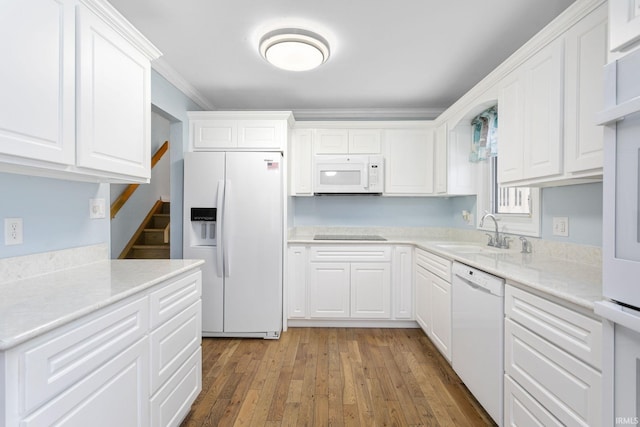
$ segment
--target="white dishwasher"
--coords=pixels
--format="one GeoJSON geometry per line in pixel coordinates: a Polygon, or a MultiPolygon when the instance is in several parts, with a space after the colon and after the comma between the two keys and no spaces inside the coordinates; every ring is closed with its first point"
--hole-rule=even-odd
{"type": "Polygon", "coordinates": [[[453,275],[452,294],[452,367],[478,401],[499,426],[503,424],[504,329],[504,279],[492,275],[454,261],[452,268],[453,275]]]}

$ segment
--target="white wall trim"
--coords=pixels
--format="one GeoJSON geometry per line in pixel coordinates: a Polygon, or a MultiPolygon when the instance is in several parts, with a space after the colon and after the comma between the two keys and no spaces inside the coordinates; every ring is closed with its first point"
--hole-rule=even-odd
{"type": "Polygon", "coordinates": [[[159,58],[151,62],[152,68],[194,102],[205,110],[216,110],[215,106],[203,95],[194,87],[188,82],[172,67],[163,58],[159,58]]]}

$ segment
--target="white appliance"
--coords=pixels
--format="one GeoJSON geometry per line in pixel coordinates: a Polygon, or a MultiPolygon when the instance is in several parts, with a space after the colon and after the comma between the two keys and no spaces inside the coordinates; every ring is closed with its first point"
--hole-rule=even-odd
{"type": "Polygon", "coordinates": [[[504,364],[504,280],[460,263],[454,262],[452,269],[453,274],[452,291],[452,366],[466,386],[497,424],[503,426],[504,364]]]}
{"type": "Polygon", "coordinates": [[[605,110],[599,114],[598,121],[605,126],[603,200],[603,295],[607,300],[596,304],[595,311],[604,318],[603,389],[603,425],[638,424],[640,414],[640,201],[640,50],[605,66],[605,110]]]}
{"type": "Polygon", "coordinates": [[[382,155],[342,155],[338,156],[326,155],[316,155],[314,159],[314,175],[313,186],[315,194],[360,194],[367,193],[382,194],[384,185],[384,163],[382,155]]]}
{"type": "Polygon", "coordinates": [[[282,154],[270,152],[187,152],[184,159],[184,207],[183,258],[204,259],[202,292],[203,336],[228,336],[278,338],[282,328],[283,232],[282,154]]]}

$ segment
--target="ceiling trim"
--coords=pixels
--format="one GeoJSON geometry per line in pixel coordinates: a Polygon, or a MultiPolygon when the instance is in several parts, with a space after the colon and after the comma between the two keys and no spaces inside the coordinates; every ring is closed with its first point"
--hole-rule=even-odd
{"type": "Polygon", "coordinates": [[[188,82],[172,67],[161,57],[151,62],[152,68],[198,105],[204,110],[215,110],[215,106],[208,101],[205,96],[200,93],[197,89],[188,82]]]}
{"type": "Polygon", "coordinates": [[[362,108],[360,109],[354,108],[352,109],[293,109],[293,113],[296,121],[314,121],[337,120],[374,120],[378,121],[387,120],[432,120],[439,116],[446,108],[362,108]]]}

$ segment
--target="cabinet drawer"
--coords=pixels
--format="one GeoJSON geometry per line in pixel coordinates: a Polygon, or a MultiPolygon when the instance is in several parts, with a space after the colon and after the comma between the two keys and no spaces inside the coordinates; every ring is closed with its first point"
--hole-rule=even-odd
{"type": "Polygon", "coordinates": [[[106,308],[88,319],[84,318],[68,325],[59,333],[47,334],[42,337],[35,346],[24,350],[19,356],[21,368],[19,376],[24,389],[23,400],[20,404],[20,411],[25,414],[92,373],[145,335],[148,328],[148,301],[145,297],[115,308],[106,308]]]}
{"type": "Polygon", "coordinates": [[[505,374],[504,381],[504,387],[505,401],[504,406],[505,410],[504,421],[504,426],[530,426],[561,427],[564,425],[559,421],[535,400],[510,377],[505,374]]]}
{"type": "Polygon", "coordinates": [[[451,270],[452,262],[448,259],[420,249],[416,249],[416,264],[424,268],[448,282],[451,282],[451,270]]]}
{"type": "Polygon", "coordinates": [[[572,426],[588,426],[599,425],[601,418],[601,401],[602,377],[600,373],[561,349],[509,319],[505,320],[505,373],[509,375],[537,401],[565,425],[572,426]]]}
{"type": "Polygon", "coordinates": [[[201,288],[202,286],[201,271],[189,275],[170,284],[164,286],[160,289],[150,294],[150,303],[151,325],[152,328],[156,327],[187,308],[201,297],[201,288]]]}
{"type": "Polygon", "coordinates": [[[505,315],[531,330],[573,355],[591,365],[601,371],[602,359],[601,351],[602,341],[602,323],[581,313],[523,290],[510,286],[506,286],[505,295],[505,315]]]}
{"type": "Polygon", "coordinates": [[[201,302],[198,301],[178,314],[150,334],[151,366],[151,393],[153,393],[182,366],[195,350],[200,347],[201,343],[202,324],[201,319],[201,302]]]}
{"type": "Polygon", "coordinates": [[[325,261],[330,262],[334,261],[343,262],[347,262],[370,261],[374,262],[381,261],[391,261],[391,246],[379,246],[375,245],[367,246],[352,246],[346,245],[344,246],[318,246],[310,248],[310,261],[325,261]]]}
{"type": "Polygon", "coordinates": [[[190,357],[167,382],[152,398],[150,402],[151,412],[151,426],[163,427],[170,426],[178,426],[190,410],[192,404],[202,389],[202,353],[199,346],[196,351],[190,357]]]}

